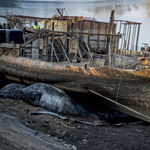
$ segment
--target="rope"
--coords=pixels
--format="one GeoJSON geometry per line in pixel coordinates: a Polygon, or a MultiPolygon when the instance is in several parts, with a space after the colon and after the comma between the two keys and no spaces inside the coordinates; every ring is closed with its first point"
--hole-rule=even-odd
{"type": "MultiPolygon", "coordinates": [[[[119,93],[121,82],[122,78],[123,70],[121,72],[119,84],[117,93],[116,98],[115,102],[116,101],[117,101],[119,93]]],[[[137,62],[127,67],[127,68],[131,68],[130,67],[135,65],[136,63],[137,65],[137,62]]]]}
{"type": "Polygon", "coordinates": [[[122,72],[121,70],[121,74],[119,84],[117,93],[116,97],[116,101],[117,101],[119,93],[121,83],[122,77],[123,70],[122,72]]]}

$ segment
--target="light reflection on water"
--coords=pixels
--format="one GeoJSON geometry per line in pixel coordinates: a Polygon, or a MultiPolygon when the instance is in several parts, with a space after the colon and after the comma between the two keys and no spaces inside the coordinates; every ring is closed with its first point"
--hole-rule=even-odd
{"type": "Polygon", "coordinates": [[[150,0],[149,1],[145,0],[82,0],[82,3],[78,0],[74,2],[72,1],[74,0],[48,0],[44,2],[42,1],[18,1],[17,1],[4,0],[0,1],[0,13],[1,15],[12,14],[29,16],[42,17],[51,17],[58,14],[58,13],[55,8],[65,8],[67,12],[68,15],[74,16],[78,16],[93,17],[98,20],[101,21],[109,21],[110,13],[111,11],[115,9],[115,19],[118,20],[122,19],[125,20],[140,22],[142,23],[140,32],[139,45],[140,46],[142,46],[142,43],[150,43],[149,37],[150,33],[149,27],[150,21],[150,0]]]}

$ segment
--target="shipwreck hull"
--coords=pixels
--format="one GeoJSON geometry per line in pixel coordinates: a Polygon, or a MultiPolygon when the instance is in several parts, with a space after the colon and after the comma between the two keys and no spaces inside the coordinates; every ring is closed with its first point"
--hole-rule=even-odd
{"type": "Polygon", "coordinates": [[[74,76],[79,75],[86,75],[90,74],[82,67],[79,67],[63,65],[58,65],[54,63],[50,63],[38,60],[29,59],[29,58],[22,57],[8,56],[4,55],[0,57],[0,61],[1,65],[0,68],[0,72],[4,74],[7,77],[5,78],[11,77],[15,79],[16,78],[20,79],[20,81],[24,80],[28,80],[38,82],[48,82],[52,83],[63,82],[68,82],[72,81],[74,76]]]}
{"type": "MultiPolygon", "coordinates": [[[[90,72],[88,72],[84,67],[80,67],[69,65],[61,65],[49,62],[45,62],[40,60],[35,60],[23,57],[17,57],[10,55],[2,55],[0,58],[0,73],[4,75],[8,80],[30,84],[41,82],[50,84],[65,91],[69,92],[73,92],[83,94],[87,94],[91,95],[90,90],[94,91],[111,99],[123,105],[149,116],[150,104],[149,100],[150,98],[150,89],[149,85],[150,81],[150,70],[142,71],[128,71],[117,69],[105,67],[97,68],[88,68],[90,72]]],[[[101,97],[96,100],[101,101],[103,97],[101,97]]],[[[84,98],[84,96],[82,101],[86,101],[84,98]]],[[[133,116],[138,117],[134,115],[134,113],[133,116]]],[[[128,112],[125,113],[129,114],[128,112]]],[[[106,102],[107,104],[107,99],[106,102]]]]}

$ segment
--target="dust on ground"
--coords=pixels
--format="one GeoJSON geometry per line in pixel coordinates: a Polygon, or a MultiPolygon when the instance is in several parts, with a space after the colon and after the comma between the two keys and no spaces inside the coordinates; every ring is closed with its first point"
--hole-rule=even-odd
{"type": "Polygon", "coordinates": [[[36,149],[34,150],[43,149],[76,149],[81,150],[94,149],[99,150],[101,149],[110,150],[118,149],[116,150],[129,149],[150,149],[150,124],[146,123],[138,124],[126,124],[121,126],[109,125],[103,120],[94,119],[83,117],[68,116],[76,119],[100,124],[104,124],[104,126],[94,126],[86,124],[76,122],[72,120],[64,120],[55,116],[49,115],[30,115],[29,112],[34,111],[43,111],[44,109],[37,107],[35,107],[25,102],[21,101],[17,101],[9,99],[2,99],[1,97],[0,102],[0,144],[2,149],[15,149],[19,150],[26,149],[36,149]],[[30,135],[28,134],[30,131],[30,135]]]}

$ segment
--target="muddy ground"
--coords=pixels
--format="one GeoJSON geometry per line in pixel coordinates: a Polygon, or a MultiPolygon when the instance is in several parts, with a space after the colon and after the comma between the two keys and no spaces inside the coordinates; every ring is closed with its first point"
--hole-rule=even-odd
{"type": "Polygon", "coordinates": [[[53,149],[51,150],[60,149],[76,149],[81,150],[94,149],[98,150],[102,149],[109,150],[124,150],[137,149],[135,150],[142,149],[140,150],[150,149],[150,124],[145,122],[137,124],[125,124],[119,125],[111,124],[103,120],[88,118],[84,117],[70,116],[66,116],[72,118],[97,124],[101,124],[98,126],[96,126],[77,122],[72,119],[68,120],[64,120],[55,116],[49,115],[43,114],[45,115],[30,115],[29,113],[32,111],[43,111],[44,109],[37,107],[35,107],[22,101],[17,101],[9,99],[2,99],[1,97],[0,102],[0,149],[5,150],[16,149],[14,150],[33,149],[37,150],[39,149],[46,150],[53,149]]]}

